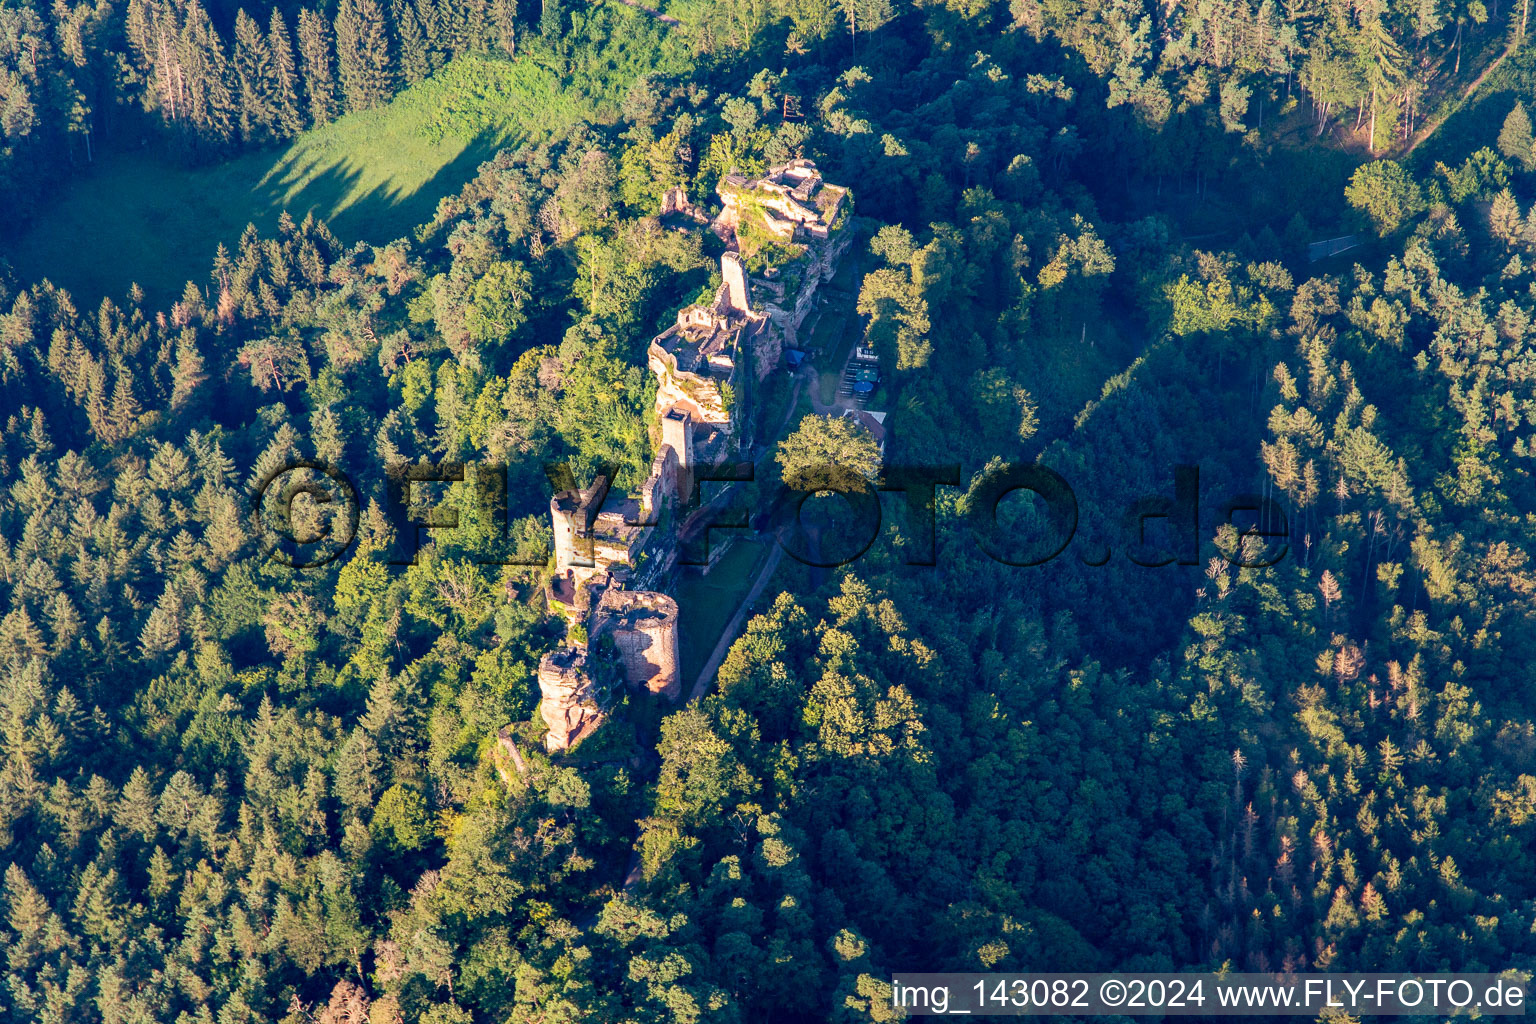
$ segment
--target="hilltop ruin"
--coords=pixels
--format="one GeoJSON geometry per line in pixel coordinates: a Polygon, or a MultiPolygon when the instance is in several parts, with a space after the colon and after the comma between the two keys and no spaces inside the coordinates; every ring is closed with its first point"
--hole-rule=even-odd
{"type": "Polygon", "coordinates": [[[664,593],[676,563],[680,513],[691,506],[698,467],[715,467],[748,452],[754,387],[779,364],[784,347],[794,345],[821,283],[830,280],[850,240],[851,196],[846,188],[825,183],[811,160],[794,160],[755,180],[730,174],[717,187],[723,210],[710,226],[728,245],[721,259],[721,283],[711,303],[688,306],[649,346],[647,363],[658,382],[655,410],[661,441],[648,478],[633,495],[613,490],[608,476],[600,475],[585,489],[562,491],[550,499],[556,566],[548,597],[568,612],[570,645],[545,657],[539,672],[547,750],[566,749],[590,733],[603,718],[603,695],[592,681],[593,660],[603,658],[610,640],[626,683],[674,700],[679,694],[676,602],[664,593]]]}

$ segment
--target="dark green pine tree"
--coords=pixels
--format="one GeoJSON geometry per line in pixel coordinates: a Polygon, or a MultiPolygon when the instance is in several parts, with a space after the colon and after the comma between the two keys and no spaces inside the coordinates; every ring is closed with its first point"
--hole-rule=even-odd
{"type": "Polygon", "coordinates": [[[1500,152],[1511,159],[1518,161],[1524,169],[1530,169],[1536,161],[1536,154],[1533,154],[1533,135],[1532,122],[1522,102],[1517,102],[1503,123],[1497,142],[1500,152]]]}
{"type": "Polygon", "coordinates": [[[172,409],[180,411],[189,407],[207,378],[205,365],[197,348],[195,332],[188,329],[183,331],[177,342],[175,360],[171,375],[172,386],[170,399],[172,409]]]}
{"type": "Polygon", "coordinates": [[[106,22],[112,15],[106,9],[81,3],[71,7],[62,4],[55,12],[57,47],[63,73],[50,76],[56,85],[51,91],[57,99],[71,101],[59,112],[65,115],[51,119],[53,127],[60,129],[68,128],[83,141],[86,161],[93,159],[91,137],[99,119],[94,113],[115,98],[117,56],[97,42],[106,31],[106,22]]]}
{"type": "Polygon", "coordinates": [[[490,17],[493,34],[493,45],[504,55],[510,57],[515,56],[515,37],[517,6],[517,0],[491,0],[490,9],[490,17]]]}
{"type": "Polygon", "coordinates": [[[293,47],[280,10],[274,8],[269,25],[268,44],[272,56],[273,78],[275,89],[273,97],[276,130],[281,137],[295,137],[304,127],[303,116],[300,111],[299,82],[293,47]]]}
{"type": "Polygon", "coordinates": [[[176,61],[180,30],[175,12],[167,5],[151,0],[130,0],[124,18],[123,31],[129,43],[135,70],[143,79],[147,105],[157,106],[166,121],[174,123],[183,119],[182,93],[177,87],[181,77],[176,61]]]}
{"type": "Polygon", "coordinates": [[[437,4],[438,10],[439,32],[438,38],[445,53],[445,61],[464,54],[469,48],[469,36],[467,12],[464,5],[456,0],[445,0],[437,4]]]}
{"type": "Polygon", "coordinates": [[[372,108],[388,99],[392,89],[389,48],[383,12],[375,0],[341,0],[335,21],[338,77],[348,112],[372,108]]]}
{"type": "Polygon", "coordinates": [[[188,7],[178,46],[178,59],[187,118],[200,142],[221,144],[233,141],[237,125],[236,96],[231,84],[232,74],[219,36],[206,12],[196,0],[192,0],[188,7]]]}
{"type": "Polygon", "coordinates": [[[406,0],[393,0],[392,10],[399,47],[399,66],[402,77],[407,84],[413,84],[427,77],[431,72],[427,44],[413,6],[406,0]]]}
{"type": "Polygon", "coordinates": [[[336,82],[333,67],[329,23],[309,8],[301,8],[298,17],[298,44],[312,127],[327,123],[335,117],[337,112],[336,82]]]}
{"type": "Polygon", "coordinates": [[[121,369],[116,380],[106,418],[106,432],[105,439],[114,443],[128,437],[135,430],[139,420],[141,408],[134,391],[133,375],[126,366],[121,369]]]}
{"type": "Polygon", "coordinates": [[[414,0],[413,5],[424,40],[424,49],[430,71],[435,71],[447,61],[443,45],[443,20],[436,0],[414,0]]]}
{"type": "MultiPolygon", "coordinates": [[[[158,5],[144,0],[129,0],[123,16],[122,30],[129,47],[131,62],[140,74],[152,74],[154,66],[156,27],[162,13],[158,5]]],[[[153,87],[150,83],[146,83],[146,89],[153,87]]]]}
{"type": "Polygon", "coordinates": [[[240,135],[246,142],[260,144],[269,142],[278,135],[275,96],[277,90],[272,56],[265,36],[257,22],[242,9],[236,13],[233,64],[238,93],[240,135]]]}
{"type": "Polygon", "coordinates": [[[490,20],[487,0],[461,0],[453,6],[463,11],[463,52],[483,53],[488,51],[492,44],[494,30],[490,20]]]}
{"type": "Polygon", "coordinates": [[[558,39],[562,31],[562,12],[559,0],[543,0],[540,22],[540,34],[546,39],[552,41],[558,39]]]}

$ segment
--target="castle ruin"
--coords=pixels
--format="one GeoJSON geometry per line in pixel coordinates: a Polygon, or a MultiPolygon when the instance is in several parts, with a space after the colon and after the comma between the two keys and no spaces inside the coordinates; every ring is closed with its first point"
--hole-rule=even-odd
{"type": "Polygon", "coordinates": [[[541,713],[549,728],[545,746],[551,751],[566,749],[588,734],[603,720],[602,695],[592,681],[592,664],[611,643],[627,684],[675,700],[680,693],[676,601],[662,592],[677,561],[678,514],[690,506],[699,467],[715,467],[750,449],[752,389],[777,366],[814,305],[819,284],[830,279],[849,243],[852,200],[846,188],[825,183],[811,160],[794,160],[755,180],[729,174],[717,187],[723,209],[711,226],[728,244],[721,258],[721,283],[711,303],[688,306],[649,346],[647,362],[658,383],[655,409],[661,440],[648,477],[635,494],[617,492],[606,475],[598,475],[588,487],[557,493],[550,502],[556,566],[548,597],[566,610],[574,638],[567,647],[546,657],[540,667],[541,713]]]}
{"type": "Polygon", "coordinates": [[[593,618],[592,643],[600,646],[610,637],[617,652],[622,674],[628,686],[676,700],[680,693],[678,626],[678,607],[673,597],[657,592],[619,590],[610,588],[603,592],[593,618]]]}
{"type": "Polygon", "coordinates": [[[820,282],[830,281],[853,236],[845,228],[852,214],[852,199],[847,188],[826,183],[811,160],[794,160],[753,181],[738,175],[727,175],[716,188],[724,206],[713,227],[742,253],[750,279],[750,300],[772,324],[778,345],[772,350],[775,364],[783,346],[797,346],[799,329],[813,307],[820,282]]]}

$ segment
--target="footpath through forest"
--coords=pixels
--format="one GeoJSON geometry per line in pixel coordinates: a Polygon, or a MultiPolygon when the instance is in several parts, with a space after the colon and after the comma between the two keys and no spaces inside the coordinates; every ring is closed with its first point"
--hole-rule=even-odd
{"type": "Polygon", "coordinates": [[[1460,111],[1483,84],[1515,51],[1521,41],[1521,37],[1517,36],[1512,38],[1500,54],[1464,88],[1458,100],[1446,110],[1430,119],[1414,134],[1402,152],[1402,156],[1408,156],[1454,115],[1460,111]]]}

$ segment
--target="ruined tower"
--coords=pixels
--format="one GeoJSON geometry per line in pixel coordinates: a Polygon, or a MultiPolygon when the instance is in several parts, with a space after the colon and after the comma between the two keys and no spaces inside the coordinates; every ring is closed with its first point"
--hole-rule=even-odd
{"type": "Polygon", "coordinates": [[[609,481],[607,475],[599,474],[586,489],[559,492],[551,498],[551,517],[554,535],[557,572],[562,573],[573,566],[583,567],[592,565],[593,545],[593,530],[597,516],[607,496],[609,481]]]}
{"type": "Polygon", "coordinates": [[[563,574],[577,562],[580,547],[578,543],[576,510],[568,492],[563,492],[552,497],[550,505],[557,573],[563,574]]]}
{"type": "Polygon", "coordinates": [[[694,458],[693,443],[693,419],[686,410],[674,408],[669,410],[661,417],[662,445],[671,448],[676,458],[676,485],[679,502],[685,506],[692,494],[694,458]]]}
{"type": "Polygon", "coordinates": [[[722,255],[721,265],[724,288],[725,307],[721,312],[744,315],[750,312],[750,302],[745,263],[737,252],[727,252],[722,255]]]}
{"type": "Polygon", "coordinates": [[[626,681],[632,686],[642,687],[650,693],[676,699],[681,690],[678,632],[678,607],[673,597],[657,592],[608,589],[604,592],[593,615],[592,642],[596,645],[603,637],[612,637],[626,681]]]}

